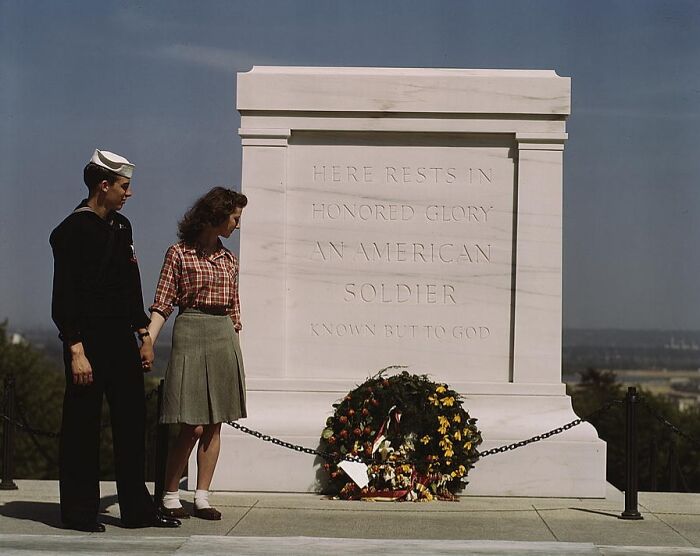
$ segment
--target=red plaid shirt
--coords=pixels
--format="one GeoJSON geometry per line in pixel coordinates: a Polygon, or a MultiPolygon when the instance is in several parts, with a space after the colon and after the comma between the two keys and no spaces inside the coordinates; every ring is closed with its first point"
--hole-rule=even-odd
{"type": "Polygon", "coordinates": [[[150,308],[150,312],[157,311],[167,319],[173,311],[175,304],[181,308],[195,308],[206,310],[223,311],[230,315],[237,330],[241,330],[240,313],[240,303],[238,289],[238,276],[239,266],[237,258],[219,242],[218,250],[208,257],[200,256],[195,248],[181,242],[173,245],[167,250],[157,287],[154,302],[150,308]]]}

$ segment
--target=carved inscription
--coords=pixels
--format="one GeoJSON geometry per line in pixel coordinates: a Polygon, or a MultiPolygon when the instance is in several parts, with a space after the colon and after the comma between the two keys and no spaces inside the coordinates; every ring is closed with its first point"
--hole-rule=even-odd
{"type": "Polygon", "coordinates": [[[491,263],[491,244],[444,243],[370,242],[347,243],[343,241],[316,241],[312,248],[311,259],[324,262],[348,260],[355,262],[393,262],[459,264],[480,263],[491,263]]]}
{"type": "Polygon", "coordinates": [[[389,160],[382,164],[354,164],[320,160],[303,168],[311,182],[311,191],[318,187],[319,197],[308,196],[306,216],[320,235],[309,243],[308,261],[330,268],[346,268],[352,270],[328,290],[334,297],[329,302],[346,306],[350,312],[366,306],[368,311],[395,310],[411,306],[456,308],[448,315],[453,324],[382,322],[319,321],[310,323],[308,334],[314,338],[358,338],[390,340],[416,339],[454,342],[487,342],[491,336],[492,327],[484,322],[456,326],[462,313],[453,313],[474,302],[474,294],[468,291],[464,281],[452,283],[449,277],[479,271],[467,270],[479,266],[500,263],[489,232],[479,232],[480,228],[498,226],[500,209],[493,204],[498,174],[493,166],[476,164],[410,165],[395,163],[389,160]],[[378,234],[378,226],[387,228],[378,239],[357,236],[367,228],[378,234]],[[429,278],[418,279],[426,273],[417,269],[435,266],[429,278]],[[358,274],[355,280],[352,275],[362,268],[382,277],[358,274]],[[405,234],[411,225],[416,225],[415,240],[405,234]],[[465,270],[449,270],[455,265],[463,265],[465,270]],[[335,191],[344,199],[332,199],[335,191]],[[396,237],[394,230],[401,230],[401,238],[396,237]],[[443,271],[436,268],[449,264],[443,271]]]}
{"type": "Polygon", "coordinates": [[[346,323],[319,322],[310,324],[310,334],[315,337],[380,337],[394,339],[435,339],[439,340],[450,339],[466,341],[483,340],[487,339],[492,334],[488,326],[424,324],[400,324],[388,323],[380,325],[366,322],[358,323],[346,323]]]}
{"type": "Polygon", "coordinates": [[[451,222],[488,223],[489,213],[493,210],[494,206],[472,205],[428,205],[424,207],[416,207],[412,205],[398,204],[313,203],[312,202],[311,212],[312,220],[343,221],[407,221],[412,220],[418,215],[427,222],[451,222]]]}
{"type": "Polygon", "coordinates": [[[396,165],[387,165],[380,167],[369,165],[358,166],[330,163],[320,163],[312,165],[312,182],[347,184],[358,183],[407,184],[464,184],[468,185],[479,184],[488,184],[493,182],[494,174],[493,168],[471,167],[464,168],[436,166],[420,166],[416,167],[396,165]]]}
{"type": "Polygon", "coordinates": [[[456,304],[454,286],[449,284],[416,284],[398,283],[394,284],[365,282],[367,283],[346,283],[344,301],[348,302],[375,303],[396,303],[401,304],[405,303],[424,304],[456,304]]]}

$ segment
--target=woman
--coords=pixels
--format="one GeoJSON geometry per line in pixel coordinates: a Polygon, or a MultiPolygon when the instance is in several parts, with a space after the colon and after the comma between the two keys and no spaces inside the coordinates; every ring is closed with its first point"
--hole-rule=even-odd
{"type": "Polygon", "coordinates": [[[174,327],[170,360],[166,371],[161,423],[180,423],[179,435],[169,454],[166,471],[162,509],[166,515],[181,518],[190,517],[179,501],[179,482],[192,449],[197,442],[197,488],[195,495],[193,516],[210,520],[220,520],[221,513],[209,505],[208,492],[219,454],[221,423],[246,417],[244,373],[238,337],[241,328],[238,289],[238,262],[236,257],[222,245],[220,237],[228,238],[240,225],[241,214],[248,201],[245,196],[225,188],[215,187],[195,202],[178,224],[178,236],[181,241],[171,246],[166,253],[151,311],[149,331],[154,343],[165,321],[177,304],[179,311],[174,327]]]}

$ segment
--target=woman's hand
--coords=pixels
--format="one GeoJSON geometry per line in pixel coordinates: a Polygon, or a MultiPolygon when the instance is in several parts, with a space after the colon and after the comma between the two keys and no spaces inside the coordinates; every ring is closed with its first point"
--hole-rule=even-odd
{"type": "Polygon", "coordinates": [[[93,383],[93,373],[90,362],[88,360],[85,354],[82,342],[79,342],[70,346],[71,356],[71,368],[74,385],[89,385],[93,383]]]}
{"type": "Polygon", "coordinates": [[[144,336],[142,339],[142,344],[139,350],[142,364],[143,371],[148,372],[152,370],[152,366],[154,361],[154,353],[153,342],[150,336],[144,336]]]}

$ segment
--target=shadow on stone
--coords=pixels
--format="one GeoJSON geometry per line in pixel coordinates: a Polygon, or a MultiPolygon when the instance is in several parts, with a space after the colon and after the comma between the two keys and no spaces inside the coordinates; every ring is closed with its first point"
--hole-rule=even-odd
{"type": "Polygon", "coordinates": [[[569,509],[583,512],[597,514],[615,518],[617,519],[620,516],[617,514],[595,510],[594,510],[583,508],[577,508],[571,507],[573,508],[569,508],[569,509]]]}
{"type": "Polygon", "coordinates": [[[11,518],[32,521],[45,524],[51,527],[61,529],[63,528],[60,517],[60,503],[50,502],[11,501],[10,501],[0,506],[0,515],[11,518]]]}
{"type": "MultiPolygon", "coordinates": [[[[32,521],[44,524],[54,528],[60,529],[64,529],[60,515],[60,504],[56,502],[18,501],[9,501],[0,506],[0,515],[11,518],[22,520],[32,521]]],[[[117,495],[111,495],[101,498],[100,503],[100,509],[97,521],[101,522],[107,525],[113,525],[120,526],[121,522],[118,516],[112,514],[109,508],[117,503],[117,495]]]]}

